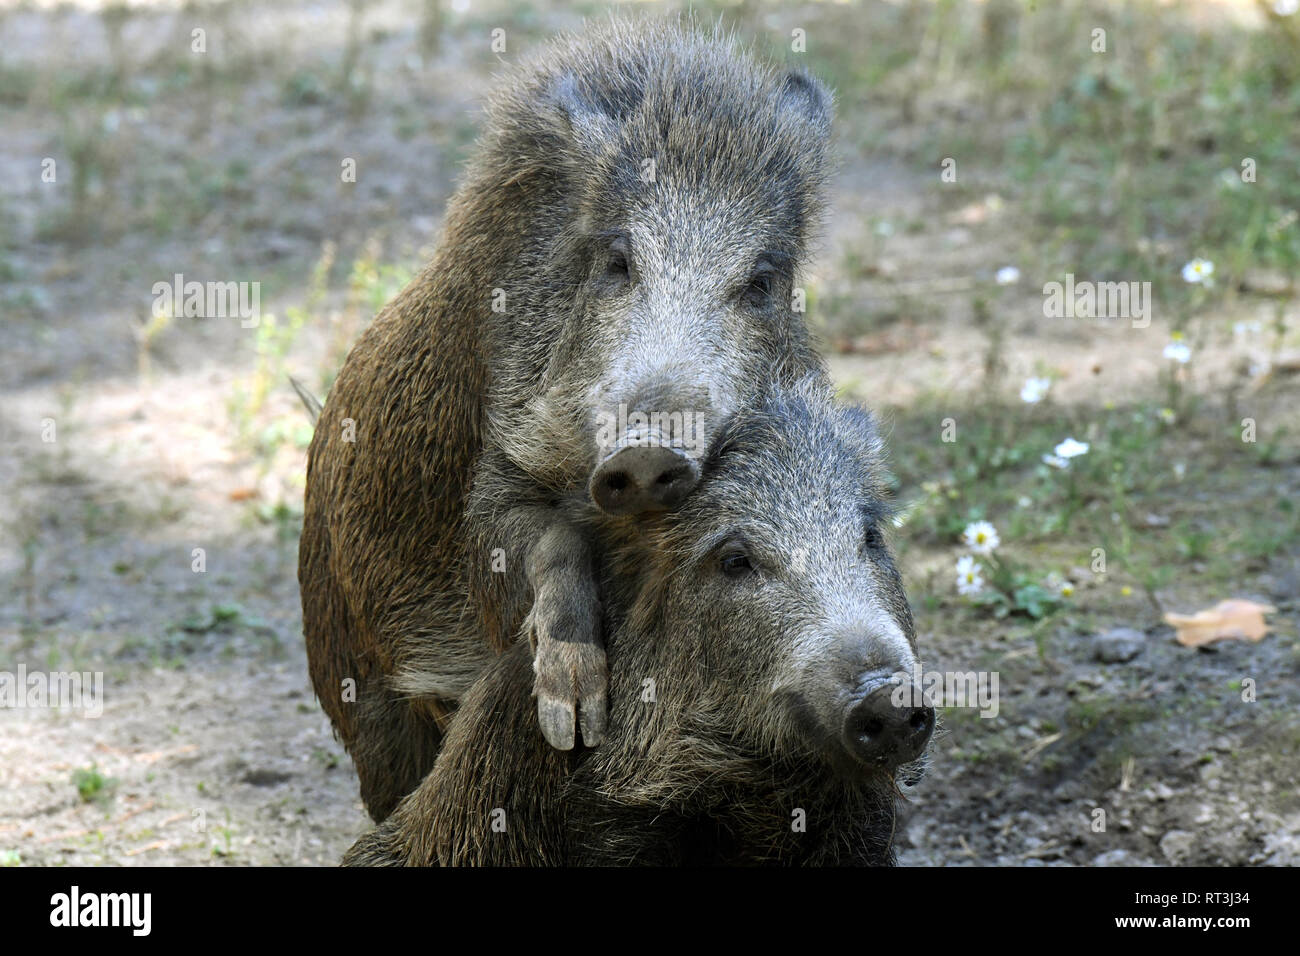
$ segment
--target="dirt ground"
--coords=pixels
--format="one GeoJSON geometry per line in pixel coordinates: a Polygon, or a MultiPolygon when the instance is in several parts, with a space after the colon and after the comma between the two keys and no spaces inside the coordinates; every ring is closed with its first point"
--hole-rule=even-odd
{"type": "MultiPolygon", "coordinates": [[[[295,563],[308,423],[284,376],[292,372],[322,391],[354,336],[409,269],[428,253],[497,59],[481,43],[498,13],[450,7],[439,49],[425,57],[414,3],[367,4],[361,53],[350,53],[347,3],[272,5],[254,17],[242,4],[173,9],[134,5],[121,33],[132,63],[116,81],[114,45],[97,4],[5,6],[0,31],[5,90],[0,90],[0,217],[7,219],[0,269],[4,338],[0,367],[0,670],[103,672],[103,715],[0,707],[0,864],[333,865],[367,826],[352,767],[312,695],[301,638],[295,563]],[[152,283],[175,274],[262,281],[263,309],[279,316],[283,340],[227,319],[184,320],[147,332],[152,283]],[[239,50],[244,58],[207,77],[175,51],[196,16],[208,18],[213,53],[239,50]],[[95,164],[79,200],[38,176],[43,156],[95,164]],[[73,89],[62,72],[69,52],[79,74],[125,84],[95,96],[73,89]],[[350,55],[359,105],[329,84],[350,55]],[[339,185],[340,155],[357,159],[357,183],[339,185]],[[318,288],[309,277],[323,255],[333,266],[318,288]]],[[[955,555],[953,547],[903,541],[903,565],[929,670],[997,670],[1002,684],[998,718],[946,713],[927,779],[913,792],[899,860],[906,865],[1295,865],[1300,863],[1300,643],[1296,629],[1300,552],[1294,540],[1226,586],[1188,565],[1158,593],[1162,607],[1192,610],[1234,595],[1274,604],[1273,633],[1258,643],[1227,641],[1199,653],[1180,646],[1142,597],[1083,583],[1076,610],[1037,624],[976,618],[937,594],[955,555]],[[1129,661],[1099,661],[1095,635],[1119,626],[1138,629],[1142,646],[1129,661]],[[1258,701],[1242,703],[1241,680],[1258,681],[1258,701]]],[[[942,395],[957,403],[981,368],[983,344],[964,291],[1025,253],[1012,208],[988,195],[955,202],[938,192],[931,174],[844,142],[825,241],[810,279],[828,295],[845,282],[844,250],[874,242],[882,223],[906,223],[873,267],[867,293],[929,303],[830,359],[844,392],[899,420],[891,455],[906,475],[908,409],[942,395]]],[[[1161,361],[1114,330],[1030,321],[1042,298],[1030,287],[1000,301],[1012,315],[1005,352],[1009,382],[1050,367],[1063,414],[1112,403],[1154,382],[1161,361]]],[[[1185,509],[1251,511],[1300,494],[1293,435],[1275,468],[1244,475],[1224,501],[1225,475],[1171,491],[1185,509]]],[[[1220,397],[1261,351],[1249,333],[1224,342],[1196,374],[1199,393],[1220,397]]],[[[581,11],[550,9],[517,20],[521,46],[581,21],[581,11]]],[[[1297,389],[1284,383],[1256,398],[1260,420],[1296,417],[1297,389]]],[[[1272,322],[1274,303],[1239,300],[1226,321],[1272,322]]]]}

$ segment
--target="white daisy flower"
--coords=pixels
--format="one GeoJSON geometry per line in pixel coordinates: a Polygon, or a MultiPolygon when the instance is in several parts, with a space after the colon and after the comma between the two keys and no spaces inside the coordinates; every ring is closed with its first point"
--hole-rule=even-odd
{"type": "Polygon", "coordinates": [[[1185,282],[1193,284],[1204,283],[1212,278],[1214,271],[1214,264],[1207,260],[1196,258],[1185,264],[1182,269],[1182,277],[1185,282]]]}
{"type": "Polygon", "coordinates": [[[1046,378],[1032,378],[1027,379],[1020,392],[1020,397],[1023,402],[1030,404],[1036,404],[1046,396],[1051,386],[1051,380],[1046,378]]]}
{"type": "Polygon", "coordinates": [[[1176,340],[1171,342],[1164,348],[1163,353],[1164,357],[1180,364],[1185,364],[1189,362],[1191,357],[1191,348],[1184,342],[1176,340]]]}
{"type": "Polygon", "coordinates": [[[1020,271],[1015,266],[1006,266],[999,269],[995,275],[995,280],[998,285],[1009,285],[1017,283],[1020,278],[1020,271]]]}
{"type": "Polygon", "coordinates": [[[1088,453],[1090,447],[1089,443],[1080,442],[1068,436],[1063,442],[1054,447],[1054,452],[1055,456],[1067,460],[1088,453]]]}
{"type": "Polygon", "coordinates": [[[977,594],[983,590],[983,581],[981,575],[981,567],[972,556],[967,555],[958,559],[956,568],[957,572],[957,588],[960,595],[969,596],[977,594]]]}
{"type": "Polygon", "coordinates": [[[1061,597],[1066,598],[1072,597],[1075,591],[1075,586],[1070,580],[1064,577],[1059,572],[1051,572],[1044,581],[1044,587],[1049,591],[1061,597]]]}
{"type": "Polygon", "coordinates": [[[963,539],[965,543],[975,554],[988,555],[1000,545],[1000,539],[994,526],[989,521],[978,521],[967,526],[963,533],[963,539]]]}

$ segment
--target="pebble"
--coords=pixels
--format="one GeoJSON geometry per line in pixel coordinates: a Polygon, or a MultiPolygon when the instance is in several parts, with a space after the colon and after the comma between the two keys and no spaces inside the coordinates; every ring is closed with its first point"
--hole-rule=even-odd
{"type": "Polygon", "coordinates": [[[1132,628],[1117,628],[1098,635],[1094,639],[1094,657],[1105,663],[1121,663],[1129,661],[1138,656],[1145,647],[1146,635],[1132,628]]]}
{"type": "Polygon", "coordinates": [[[1178,863],[1183,861],[1191,854],[1194,844],[1195,838],[1192,833],[1180,830],[1170,830],[1160,839],[1159,844],[1161,852],[1170,863],[1178,863]]]}
{"type": "Polygon", "coordinates": [[[1144,858],[1135,856],[1126,849],[1113,849],[1097,855],[1092,861],[1091,865],[1097,867],[1129,867],[1134,866],[1151,867],[1156,865],[1151,861],[1144,858]]]}

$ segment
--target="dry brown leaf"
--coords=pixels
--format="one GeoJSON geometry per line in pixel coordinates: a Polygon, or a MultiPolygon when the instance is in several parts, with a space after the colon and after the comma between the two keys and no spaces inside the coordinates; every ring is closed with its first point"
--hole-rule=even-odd
{"type": "Polygon", "coordinates": [[[1202,610],[1192,615],[1166,613],[1164,620],[1176,629],[1176,637],[1179,643],[1189,647],[1196,647],[1216,641],[1228,639],[1259,641],[1268,633],[1269,626],[1264,619],[1264,615],[1277,612],[1275,607],[1241,599],[1223,600],[1212,608],[1202,610]]]}

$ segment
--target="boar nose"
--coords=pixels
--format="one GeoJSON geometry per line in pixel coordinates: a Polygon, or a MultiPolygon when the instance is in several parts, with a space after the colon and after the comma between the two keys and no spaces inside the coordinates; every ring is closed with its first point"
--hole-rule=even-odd
{"type": "Polygon", "coordinates": [[[921,755],[934,729],[936,713],[931,705],[911,706],[907,700],[902,707],[894,699],[897,684],[886,683],[876,686],[850,709],[844,725],[844,739],[850,751],[862,762],[891,769],[915,759],[921,755]]]}
{"type": "Polygon", "coordinates": [[[694,461],[675,449],[661,446],[632,446],[621,449],[598,466],[590,481],[590,493],[595,503],[609,514],[637,514],[646,512],[672,510],[685,498],[698,481],[698,468],[694,461]]]}

